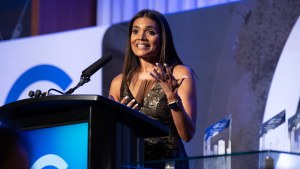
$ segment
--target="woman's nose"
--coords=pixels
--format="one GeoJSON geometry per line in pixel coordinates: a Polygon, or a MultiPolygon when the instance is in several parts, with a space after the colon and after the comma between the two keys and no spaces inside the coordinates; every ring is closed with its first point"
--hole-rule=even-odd
{"type": "Polygon", "coordinates": [[[145,40],[146,39],[145,34],[144,32],[141,32],[138,37],[139,40],[145,40]]]}

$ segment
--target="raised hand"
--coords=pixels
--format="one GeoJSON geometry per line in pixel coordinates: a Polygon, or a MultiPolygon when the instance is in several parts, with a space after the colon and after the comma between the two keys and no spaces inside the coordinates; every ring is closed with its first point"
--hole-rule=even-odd
{"type": "Polygon", "coordinates": [[[162,88],[167,95],[170,94],[176,94],[178,89],[184,80],[185,79],[189,77],[187,76],[182,76],[181,78],[177,79],[173,76],[171,69],[167,64],[161,65],[157,63],[156,62],[157,67],[152,69],[154,70],[149,74],[158,82],[159,82],[162,88]]]}

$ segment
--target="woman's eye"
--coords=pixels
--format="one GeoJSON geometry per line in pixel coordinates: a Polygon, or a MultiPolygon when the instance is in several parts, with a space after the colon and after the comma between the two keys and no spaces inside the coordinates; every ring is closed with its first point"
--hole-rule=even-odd
{"type": "Polygon", "coordinates": [[[138,30],[134,29],[132,30],[132,34],[137,34],[138,32],[138,30]]]}
{"type": "Polygon", "coordinates": [[[154,31],[146,31],[151,35],[156,35],[156,32],[154,31]]]}

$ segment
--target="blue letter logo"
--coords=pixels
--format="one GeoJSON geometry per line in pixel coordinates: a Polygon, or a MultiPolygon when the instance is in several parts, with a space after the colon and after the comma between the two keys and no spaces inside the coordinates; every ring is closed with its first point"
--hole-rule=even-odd
{"type": "Polygon", "coordinates": [[[28,70],[21,75],[16,81],[11,88],[5,101],[5,104],[12,102],[17,100],[26,87],[38,81],[46,80],[54,83],[58,85],[61,89],[65,90],[69,86],[72,81],[70,77],[62,70],[57,67],[50,65],[39,65],[34,67],[33,67],[28,70]]]}
{"type": "Polygon", "coordinates": [[[68,164],[60,157],[54,154],[49,154],[45,155],[41,157],[35,162],[31,168],[32,169],[41,169],[48,166],[53,166],[57,168],[58,169],[66,169],[68,166],[68,164]]]}

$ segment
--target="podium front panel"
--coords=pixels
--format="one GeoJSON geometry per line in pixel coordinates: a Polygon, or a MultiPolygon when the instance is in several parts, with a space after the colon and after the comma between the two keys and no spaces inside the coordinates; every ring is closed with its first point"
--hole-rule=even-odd
{"type": "Polygon", "coordinates": [[[58,168],[73,168],[88,169],[88,122],[83,123],[79,123],[49,127],[33,129],[26,130],[22,130],[21,134],[26,141],[30,148],[30,163],[33,168],[42,168],[48,166],[52,166],[58,168]]]}

